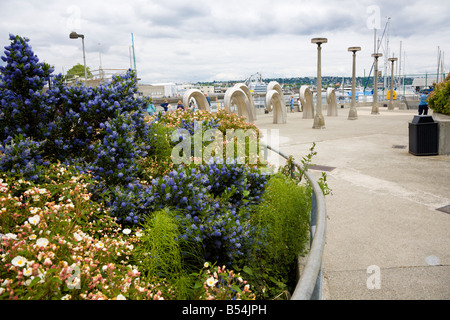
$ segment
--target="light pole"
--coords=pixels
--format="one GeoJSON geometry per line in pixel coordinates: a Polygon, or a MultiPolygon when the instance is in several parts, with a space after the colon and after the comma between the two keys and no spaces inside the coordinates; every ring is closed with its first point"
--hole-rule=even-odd
{"type": "Polygon", "coordinates": [[[85,54],[84,39],[84,35],[80,34],[76,34],[78,33],[74,32],[75,31],[71,32],[69,36],[71,38],[69,39],[74,39],[81,38],[82,40],[83,57],[84,63],[85,83],[86,83],[87,79],[87,72],[86,63],[85,54]]]}
{"type": "Polygon", "coordinates": [[[378,58],[383,56],[382,55],[381,53],[375,53],[371,56],[375,58],[375,65],[374,80],[373,91],[374,89],[373,98],[373,103],[372,110],[371,114],[379,114],[378,99],[378,58]]]}
{"type": "Polygon", "coordinates": [[[397,58],[391,58],[387,59],[391,62],[392,62],[391,71],[391,75],[390,92],[390,97],[388,110],[393,110],[394,108],[393,101],[393,97],[394,93],[393,90],[394,66],[394,62],[398,60],[397,58]]]}
{"type": "Polygon", "coordinates": [[[320,129],[325,128],[324,118],[322,112],[322,100],[321,93],[322,89],[321,76],[321,44],[326,43],[327,43],[327,38],[313,38],[310,43],[314,43],[318,45],[317,75],[317,86],[316,105],[316,109],[313,127],[315,129],[320,129]]]}
{"type": "Polygon", "coordinates": [[[357,51],[361,51],[361,47],[349,47],[348,50],[349,52],[353,52],[353,56],[352,77],[352,95],[351,106],[349,112],[348,120],[355,120],[359,117],[357,115],[356,104],[356,91],[355,87],[356,77],[355,75],[356,71],[356,53],[357,51]]]}

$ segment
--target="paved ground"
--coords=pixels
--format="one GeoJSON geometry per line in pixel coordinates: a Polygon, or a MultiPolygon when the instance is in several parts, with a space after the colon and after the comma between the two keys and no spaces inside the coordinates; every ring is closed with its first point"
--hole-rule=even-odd
{"type": "MultiPolygon", "coordinates": [[[[299,160],[307,154],[315,141],[317,154],[313,159],[314,164],[325,166],[329,186],[333,194],[326,196],[327,212],[327,237],[324,255],[325,298],[335,300],[368,299],[389,299],[393,300],[424,299],[450,300],[450,214],[436,209],[450,205],[450,156],[415,156],[409,153],[409,124],[417,112],[412,110],[389,110],[380,106],[380,115],[371,115],[371,107],[358,107],[358,120],[347,120],[349,108],[339,109],[337,117],[328,117],[325,110],[325,129],[312,129],[313,119],[303,119],[303,113],[287,113],[287,124],[273,125],[272,114],[259,114],[255,124],[262,129],[267,129],[270,144],[279,143],[279,149],[299,160]],[[280,137],[274,138],[278,132],[280,137]]],[[[312,170],[313,176],[320,177],[322,171],[312,170]]]]}

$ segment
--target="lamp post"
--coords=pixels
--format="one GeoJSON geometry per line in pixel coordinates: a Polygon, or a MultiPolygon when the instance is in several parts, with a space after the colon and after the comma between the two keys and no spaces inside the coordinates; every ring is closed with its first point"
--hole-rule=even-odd
{"type": "Polygon", "coordinates": [[[357,51],[361,51],[361,47],[349,47],[348,50],[349,52],[353,52],[353,56],[352,77],[352,95],[351,106],[349,112],[348,120],[355,120],[359,117],[357,117],[356,102],[356,91],[355,87],[356,77],[355,75],[356,71],[356,53],[357,51]]]}
{"type": "Polygon", "coordinates": [[[391,75],[390,92],[390,97],[388,110],[392,110],[394,109],[393,100],[393,96],[394,94],[393,90],[394,66],[394,62],[398,60],[397,58],[389,58],[388,61],[392,62],[391,71],[391,75]]]}
{"type": "Polygon", "coordinates": [[[84,35],[76,33],[74,31],[69,34],[70,39],[74,39],[81,38],[82,40],[83,57],[84,63],[85,82],[86,84],[87,78],[87,72],[86,63],[85,54],[84,39],[84,35]]]}
{"type": "Polygon", "coordinates": [[[374,87],[373,99],[373,103],[372,110],[371,114],[379,114],[378,99],[378,58],[383,56],[382,55],[381,53],[375,53],[371,56],[375,58],[375,66],[374,79],[374,83],[373,87],[374,87]]]}
{"type": "Polygon", "coordinates": [[[327,43],[327,38],[313,38],[310,43],[314,43],[318,45],[317,75],[317,85],[316,106],[316,110],[314,120],[313,128],[316,129],[320,129],[325,128],[324,118],[322,112],[322,100],[321,93],[322,89],[321,76],[321,44],[326,43],[327,43]]]}

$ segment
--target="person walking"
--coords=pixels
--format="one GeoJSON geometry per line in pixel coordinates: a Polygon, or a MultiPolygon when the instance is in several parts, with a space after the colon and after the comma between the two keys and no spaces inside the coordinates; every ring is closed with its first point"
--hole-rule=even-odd
{"type": "Polygon", "coordinates": [[[427,99],[429,94],[429,90],[424,89],[420,97],[420,100],[418,108],[418,114],[421,115],[427,115],[428,113],[428,106],[427,99]]]}

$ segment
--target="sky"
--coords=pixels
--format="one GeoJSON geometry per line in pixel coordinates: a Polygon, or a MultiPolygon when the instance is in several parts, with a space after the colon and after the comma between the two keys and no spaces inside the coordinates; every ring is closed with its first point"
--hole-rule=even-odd
{"type": "MultiPolygon", "coordinates": [[[[9,45],[9,33],[31,39],[29,43],[40,60],[53,65],[56,73],[65,73],[77,63],[83,64],[82,39],[69,39],[71,30],[84,35],[86,65],[92,69],[127,69],[135,66],[142,83],[154,84],[165,82],[200,82],[232,80],[244,80],[258,72],[265,78],[315,77],[317,73],[317,45],[310,42],[313,37],[327,38],[328,42],[321,46],[321,61],[322,76],[352,77],[352,54],[346,49],[358,45],[362,50],[356,54],[356,76],[368,76],[373,63],[375,39],[381,39],[379,51],[386,57],[401,57],[401,64],[394,65],[395,73],[410,74],[437,73],[439,49],[444,57],[444,71],[448,72],[450,63],[450,0],[358,0],[325,1],[321,0],[163,0],[111,0],[107,1],[91,0],[66,1],[62,0],[0,0],[0,34],[1,56],[5,46],[9,45]],[[134,56],[129,54],[134,43],[134,56]]],[[[384,71],[384,56],[380,60],[379,69],[384,71]]]]}

